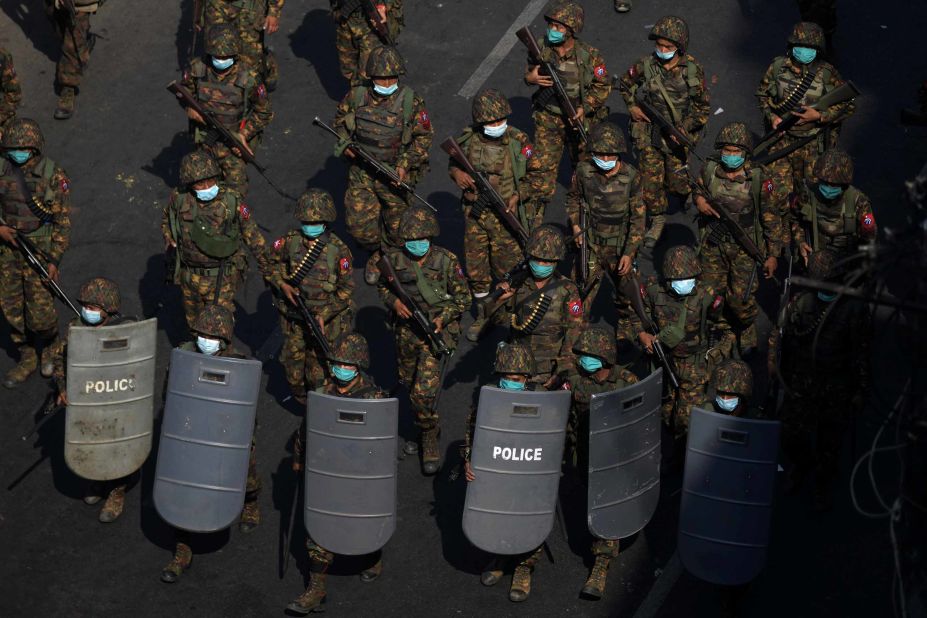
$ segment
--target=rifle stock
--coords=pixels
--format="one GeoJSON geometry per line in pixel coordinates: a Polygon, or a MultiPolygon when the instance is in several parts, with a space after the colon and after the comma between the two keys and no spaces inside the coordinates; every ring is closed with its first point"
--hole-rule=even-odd
{"type": "MultiPolygon", "coordinates": [[[[643,287],[636,272],[632,270],[630,274],[624,278],[624,285],[629,287],[633,285],[633,289],[626,289],[624,292],[632,307],[646,329],[654,336],[658,335],[659,330],[656,324],[647,313],[643,303],[643,287]]],[[[662,365],[673,388],[678,389],[680,385],[678,378],[675,374],[672,364],[661,343],[658,339],[654,339],[652,346],[654,354],[662,365]]]]}
{"type": "Polygon", "coordinates": [[[387,22],[382,18],[377,9],[375,3],[371,0],[363,0],[363,4],[365,12],[368,18],[373,25],[379,37],[384,44],[392,47],[395,43],[390,35],[387,22]]]}

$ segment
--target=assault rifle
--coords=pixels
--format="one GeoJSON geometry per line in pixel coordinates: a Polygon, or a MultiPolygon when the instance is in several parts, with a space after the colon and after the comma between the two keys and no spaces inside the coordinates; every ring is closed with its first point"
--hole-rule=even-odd
{"type": "Polygon", "coordinates": [[[371,0],[361,0],[363,8],[369,20],[373,26],[384,45],[393,47],[395,43],[389,33],[387,21],[382,18],[376,7],[375,3],[371,0]]]}
{"type": "Polygon", "coordinates": [[[585,232],[588,220],[586,206],[580,201],[579,208],[579,225],[584,231],[581,237],[582,241],[579,246],[578,258],[580,262],[577,269],[578,286],[580,290],[584,292],[583,299],[585,302],[585,295],[592,289],[589,280],[589,259],[588,236],[585,232]]]}
{"type": "Polygon", "coordinates": [[[772,406],[777,416],[782,404],[787,387],[781,373],[781,363],[788,304],[790,299],[794,255],[789,251],[787,275],[780,298],[775,335],[775,342],[773,363],[769,378],[769,385],[764,410],[772,406]]]}
{"type": "MultiPolygon", "coordinates": [[[[677,127],[651,104],[642,97],[635,95],[634,100],[634,104],[641,109],[651,122],[656,125],[668,136],[673,137],[680,146],[685,148],[690,153],[702,160],[702,157],[695,152],[696,144],[688,135],[677,127]]],[[[613,80],[613,85],[627,92],[627,89],[617,76],[613,80]]]]}
{"type": "Polygon", "coordinates": [[[311,333],[322,351],[324,355],[325,359],[331,359],[333,355],[330,345],[315,317],[311,313],[302,296],[297,293],[296,296],[298,306],[309,328],[311,333]]]}
{"type": "MultiPolygon", "coordinates": [[[[656,324],[647,313],[643,303],[643,295],[644,291],[636,271],[632,270],[630,274],[623,278],[621,285],[626,288],[623,292],[646,329],[655,337],[659,334],[659,329],[656,324]]],[[[655,338],[652,344],[653,352],[662,365],[674,389],[678,389],[680,384],[674,371],[672,363],[660,341],[655,338]]]]}
{"type": "Polygon", "coordinates": [[[428,319],[427,315],[408,294],[399,282],[395,270],[388,257],[385,253],[378,261],[378,267],[390,290],[406,307],[412,314],[412,318],[419,327],[433,351],[437,354],[449,356],[453,353],[447,346],[441,334],[436,332],[434,324],[428,319]]]}

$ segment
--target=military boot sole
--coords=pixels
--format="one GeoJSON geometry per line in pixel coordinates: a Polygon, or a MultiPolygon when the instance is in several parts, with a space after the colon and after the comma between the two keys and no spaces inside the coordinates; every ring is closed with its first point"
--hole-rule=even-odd
{"type": "Polygon", "coordinates": [[[295,601],[288,604],[286,608],[286,611],[294,615],[304,616],[313,613],[324,613],[326,608],[324,606],[327,597],[323,597],[319,602],[319,603],[313,606],[304,606],[299,604],[295,601]]]}
{"type": "Polygon", "coordinates": [[[581,595],[586,598],[592,600],[600,600],[604,593],[604,590],[597,587],[593,584],[588,583],[581,589],[581,595]]]}
{"type": "Polygon", "coordinates": [[[62,120],[70,119],[73,115],[73,111],[66,110],[59,108],[55,110],[54,115],[53,115],[55,119],[62,120]]]}
{"type": "Polygon", "coordinates": [[[480,579],[481,584],[487,587],[493,586],[501,580],[503,573],[501,570],[490,570],[482,573],[480,579]]]}
{"type": "Polygon", "coordinates": [[[100,512],[98,517],[98,521],[102,523],[111,523],[117,520],[122,514],[123,510],[122,508],[116,509],[109,509],[104,507],[100,512]]]}
{"type": "Polygon", "coordinates": [[[419,448],[418,443],[412,440],[409,440],[404,443],[403,448],[403,453],[410,456],[419,454],[419,448]]]}
{"type": "Polygon", "coordinates": [[[191,562],[185,566],[180,567],[178,571],[169,567],[163,569],[160,576],[161,581],[165,583],[172,583],[176,582],[178,578],[192,566],[192,559],[191,562]]]}
{"type": "Polygon", "coordinates": [[[54,365],[50,362],[46,362],[41,365],[40,373],[43,378],[49,378],[53,376],[54,372],[54,365]]]}
{"type": "Polygon", "coordinates": [[[622,2],[623,3],[616,3],[615,8],[616,12],[621,13],[628,13],[631,9],[631,4],[622,2]]]}
{"type": "Polygon", "coordinates": [[[441,464],[440,460],[436,461],[422,461],[422,471],[424,475],[428,476],[432,476],[436,474],[441,468],[441,464]]]}
{"type": "Polygon", "coordinates": [[[382,572],[382,567],[379,569],[368,569],[361,572],[359,577],[362,582],[366,583],[370,583],[376,581],[380,576],[382,572]]]}

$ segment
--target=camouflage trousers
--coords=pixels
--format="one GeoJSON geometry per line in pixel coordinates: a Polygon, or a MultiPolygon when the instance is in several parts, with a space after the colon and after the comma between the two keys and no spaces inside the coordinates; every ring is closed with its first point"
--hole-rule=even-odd
{"type": "MultiPolygon", "coordinates": [[[[218,142],[212,145],[199,142],[198,147],[215,158],[221,170],[225,184],[233,188],[246,198],[249,187],[249,182],[246,162],[234,153],[224,143],[218,142]]],[[[259,145],[260,139],[251,139],[248,146],[253,150],[259,145]]]]}
{"type": "MultiPolygon", "coordinates": [[[[813,178],[813,167],[820,153],[818,140],[813,140],[785,157],[780,158],[766,166],[772,179],[782,194],[787,196],[796,192],[796,187],[800,186],[805,180],[813,178]]],[[[782,239],[783,247],[788,248],[791,243],[791,228],[794,221],[794,216],[789,207],[790,199],[782,199],[780,203],[780,215],[782,223],[782,239]]],[[[772,146],[771,150],[776,151],[789,146],[799,140],[785,133],[781,139],[772,146]]]]}
{"type": "Polygon", "coordinates": [[[274,90],[279,77],[279,70],[277,61],[273,53],[265,44],[263,26],[266,15],[261,12],[246,10],[224,0],[214,0],[207,3],[204,12],[204,32],[208,31],[209,27],[215,24],[234,24],[238,32],[241,54],[251,66],[257,68],[269,91],[274,90]]]}
{"type": "Polygon", "coordinates": [[[234,299],[241,281],[241,273],[234,264],[229,263],[225,267],[221,287],[216,296],[217,275],[218,269],[204,269],[182,266],[179,275],[183,307],[187,325],[190,330],[196,317],[205,306],[215,303],[224,307],[234,314],[235,309],[234,299]]]}
{"type": "MultiPolygon", "coordinates": [[[[586,290],[581,289],[584,306],[591,307],[597,297],[603,281],[606,277],[611,280],[614,290],[614,301],[617,318],[617,339],[637,340],[631,328],[631,315],[632,309],[629,300],[622,291],[622,283],[624,279],[617,274],[617,269],[621,256],[616,245],[607,245],[590,242],[588,256],[589,257],[587,286],[586,290]]],[[[579,259],[574,262],[574,281],[578,281],[578,277],[579,259]]]]}
{"type": "MultiPolygon", "coordinates": [[[[410,322],[399,322],[394,325],[399,380],[409,388],[410,407],[416,418],[416,423],[421,429],[426,430],[437,428],[439,424],[439,412],[432,409],[435,398],[442,387],[442,360],[432,352],[428,344],[413,328],[410,322]]],[[[445,326],[448,333],[452,335],[455,342],[459,333],[459,323],[454,322],[445,326]]]]}
{"type": "Polygon", "coordinates": [[[471,206],[464,206],[464,214],[465,228],[464,243],[467,275],[473,294],[489,294],[494,278],[498,281],[519,262],[522,251],[517,240],[497,215],[487,207],[479,218],[473,217],[471,206]]]}
{"type": "MultiPolygon", "coordinates": [[[[314,390],[322,385],[327,374],[327,360],[322,353],[310,330],[303,320],[281,314],[280,321],[284,341],[279,359],[283,367],[291,391],[295,396],[304,397],[308,390],[314,390]]],[[[325,325],[323,332],[330,345],[342,334],[352,330],[353,312],[348,308],[332,317],[325,325]]]]}
{"type": "Polygon", "coordinates": [[[58,317],[54,304],[54,298],[36,271],[27,264],[19,249],[0,242],[0,308],[10,328],[10,338],[17,347],[21,347],[27,343],[27,332],[30,331],[47,340],[56,336],[58,327],[58,317]]]}
{"type": "Polygon", "coordinates": [[[672,357],[673,368],[680,384],[678,391],[673,389],[668,379],[663,383],[666,388],[661,409],[663,421],[665,425],[675,437],[681,438],[687,435],[691,411],[692,407],[704,403],[710,375],[710,369],[705,359],[697,356],[689,357],[672,357]]]}
{"type": "Polygon", "coordinates": [[[685,174],[686,170],[675,173],[688,163],[682,156],[682,151],[665,152],[655,146],[647,145],[639,149],[639,166],[641,178],[641,194],[649,217],[665,214],[668,208],[668,193],[672,193],[682,196],[689,196],[689,185],[685,174]]]}
{"type": "Polygon", "coordinates": [[[596,538],[592,544],[592,552],[595,557],[602,556],[609,558],[616,558],[619,554],[620,549],[619,544],[619,540],[612,540],[596,538]]]}
{"type": "Polygon", "coordinates": [[[56,70],[56,82],[59,87],[68,87],[79,88],[84,68],[89,62],[91,50],[90,13],[84,12],[78,12],[75,24],[72,25],[68,13],[63,9],[54,9],[54,2],[47,0],[49,8],[49,14],[61,39],[61,51],[56,70]]]}
{"type": "Polygon", "coordinates": [[[399,240],[399,222],[402,214],[408,207],[408,202],[395,188],[375,177],[358,165],[351,165],[348,175],[348,185],[344,200],[346,227],[349,234],[361,245],[369,250],[376,250],[384,242],[397,246],[401,244],[399,240]]]}
{"type": "MultiPolygon", "coordinates": [[[[542,199],[549,199],[555,194],[558,171],[564,149],[568,151],[573,169],[580,160],[582,148],[577,139],[573,137],[571,129],[565,124],[561,116],[542,109],[533,112],[534,130],[534,150],[533,157],[538,167],[531,180],[532,187],[532,194],[542,199]]],[[[539,214],[543,220],[543,213],[539,214]]]]}
{"type": "Polygon", "coordinates": [[[336,20],[336,37],[335,44],[338,56],[341,74],[350,82],[351,87],[363,85],[366,78],[364,72],[369,52],[383,44],[377,34],[364,22],[362,27],[353,20],[346,19],[344,20],[336,20]]]}
{"type": "Polygon", "coordinates": [[[763,270],[758,270],[745,303],[744,295],[751,278],[755,263],[740,247],[737,243],[725,241],[718,245],[703,242],[700,248],[700,262],[702,270],[702,281],[710,288],[724,295],[725,319],[737,334],[741,351],[757,346],[757,336],[755,320],[759,312],[756,296],[763,270]]]}
{"type": "MultiPolygon", "coordinates": [[[[335,555],[331,552],[319,545],[307,534],[306,539],[306,547],[310,561],[317,564],[322,565],[322,572],[326,572],[333,562],[335,555]]],[[[371,561],[371,565],[381,560],[383,551],[379,550],[369,555],[371,561]]]]}

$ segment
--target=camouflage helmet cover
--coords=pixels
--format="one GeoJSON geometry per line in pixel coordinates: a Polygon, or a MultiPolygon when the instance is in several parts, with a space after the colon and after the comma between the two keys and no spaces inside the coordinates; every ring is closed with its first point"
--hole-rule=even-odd
{"type": "Polygon", "coordinates": [[[748,153],[752,152],[753,146],[753,137],[746,125],[741,122],[732,122],[722,127],[719,132],[715,140],[714,147],[720,150],[723,146],[728,145],[735,146],[743,149],[748,153]]]}
{"type": "Polygon", "coordinates": [[[689,32],[687,24],[682,18],[675,16],[664,16],[657,20],[650,32],[648,39],[653,40],[661,38],[669,40],[676,44],[679,49],[680,53],[685,53],[688,48],[689,38],[689,32]]]}
{"type": "Polygon", "coordinates": [[[203,150],[196,150],[184,156],[180,164],[180,181],[182,185],[191,185],[199,181],[211,178],[217,178],[221,176],[221,171],[218,164],[212,155],[203,150]]]}
{"type": "Polygon", "coordinates": [[[228,57],[240,55],[240,45],[237,31],[232,24],[221,23],[213,25],[207,30],[204,49],[207,54],[214,57],[228,57]]]}
{"type": "Polygon", "coordinates": [[[682,279],[686,279],[698,276],[701,272],[700,265],[695,252],[693,248],[687,245],[679,245],[669,249],[664,256],[662,269],[664,278],[668,280],[682,279]]]}
{"type": "Polygon", "coordinates": [[[299,199],[294,214],[297,220],[303,222],[322,222],[331,223],[335,221],[337,216],[334,201],[331,195],[325,190],[313,188],[302,194],[299,199]]]}
{"type": "Polygon", "coordinates": [[[556,228],[550,225],[542,225],[533,231],[528,241],[526,249],[529,256],[542,260],[555,262],[563,259],[565,251],[565,244],[561,232],[556,228]]]}
{"type": "Polygon", "coordinates": [[[193,332],[204,336],[222,339],[226,344],[230,344],[233,336],[234,320],[232,313],[226,308],[220,305],[214,305],[210,304],[205,306],[197,315],[194,320],[191,329],[193,332]]]}
{"type": "Polygon", "coordinates": [[[332,355],[329,360],[335,363],[350,365],[355,365],[364,370],[369,368],[370,360],[368,343],[365,338],[361,334],[354,332],[341,334],[334,342],[332,348],[332,355]]]}
{"type": "Polygon", "coordinates": [[[436,216],[431,210],[421,206],[413,206],[406,209],[401,216],[399,233],[402,240],[411,240],[437,237],[440,233],[440,229],[436,216]]]}
{"type": "Polygon", "coordinates": [[[513,112],[509,102],[501,91],[494,89],[487,88],[482,90],[475,95],[472,102],[472,116],[474,124],[483,124],[502,119],[507,117],[513,112]]]}
{"type": "Polygon", "coordinates": [[[841,149],[834,148],[826,151],[816,161],[813,172],[818,181],[836,185],[848,185],[852,183],[854,169],[852,159],[847,152],[841,149]]]}
{"type": "Polygon", "coordinates": [[[753,388],[753,377],[752,372],[748,364],[740,360],[732,359],[727,359],[720,364],[715,370],[714,375],[715,392],[736,394],[744,398],[748,398],[752,396],[753,388]]]}
{"type": "Polygon", "coordinates": [[[616,348],[616,341],[614,335],[604,328],[595,326],[589,326],[582,333],[574,345],[572,351],[577,354],[581,354],[598,357],[609,365],[614,365],[617,359],[616,348]]]}
{"type": "Polygon", "coordinates": [[[44,149],[45,142],[43,134],[37,122],[28,118],[17,118],[12,121],[2,133],[2,147],[6,149],[26,148],[30,148],[40,152],[44,149]]]}
{"type": "Polygon", "coordinates": [[[819,250],[811,253],[808,260],[807,270],[809,278],[815,279],[821,281],[827,281],[833,278],[836,268],[837,257],[834,252],[827,250],[819,250]]]}
{"type": "Polygon", "coordinates": [[[92,305],[100,307],[110,314],[118,312],[120,307],[120,292],[117,284],[108,278],[98,277],[89,280],[82,285],[79,291],[77,301],[84,305],[92,305]]]}
{"type": "Polygon", "coordinates": [[[500,343],[497,347],[495,358],[494,369],[495,373],[500,374],[513,374],[534,375],[536,372],[536,365],[534,357],[530,347],[522,344],[514,344],[500,343]]]}
{"type": "Polygon", "coordinates": [[[405,67],[403,58],[395,48],[390,46],[381,46],[372,50],[368,56],[366,66],[366,75],[370,78],[380,78],[397,77],[405,73],[405,67]]]}
{"type": "Polygon", "coordinates": [[[621,129],[614,123],[605,121],[593,126],[589,134],[588,150],[593,153],[606,154],[621,154],[627,152],[627,148],[625,138],[621,129]]]}
{"type": "Polygon", "coordinates": [[[797,46],[812,47],[820,51],[824,51],[826,47],[826,42],[824,32],[820,25],[812,22],[799,22],[794,27],[787,41],[790,46],[797,46]]]}
{"type": "Polygon", "coordinates": [[[551,8],[544,16],[545,20],[558,22],[568,27],[574,35],[578,34],[582,31],[584,24],[584,11],[581,5],[576,2],[561,0],[554,4],[551,8]]]}

